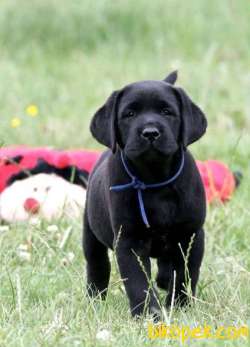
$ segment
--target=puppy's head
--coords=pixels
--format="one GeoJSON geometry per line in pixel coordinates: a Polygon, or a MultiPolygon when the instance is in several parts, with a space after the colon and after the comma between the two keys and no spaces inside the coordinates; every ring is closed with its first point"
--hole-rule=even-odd
{"type": "Polygon", "coordinates": [[[205,116],[198,106],[190,99],[183,89],[174,87],[174,84],[177,78],[177,72],[173,72],[162,81],[145,81],[133,83],[126,86],[121,90],[113,92],[106,102],[95,114],[90,127],[93,136],[101,143],[115,151],[118,143],[119,146],[131,160],[143,156],[152,157],[169,156],[175,153],[181,145],[185,147],[199,139],[205,132],[207,124],[205,116]]]}

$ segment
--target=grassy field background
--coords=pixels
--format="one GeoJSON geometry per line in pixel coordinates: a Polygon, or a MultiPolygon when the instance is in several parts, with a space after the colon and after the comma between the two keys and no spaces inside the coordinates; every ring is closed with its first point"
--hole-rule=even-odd
{"type": "MultiPolygon", "coordinates": [[[[227,205],[209,208],[206,226],[206,252],[202,268],[196,304],[191,309],[167,312],[168,323],[193,326],[198,325],[211,325],[214,329],[221,326],[250,324],[250,212],[249,207],[250,185],[249,181],[250,151],[250,5],[248,0],[235,1],[225,0],[183,0],[127,1],[53,0],[1,0],[0,8],[0,140],[3,145],[20,144],[54,146],[58,148],[101,148],[90,136],[88,127],[92,115],[114,89],[122,87],[126,83],[142,79],[161,79],[174,68],[179,70],[179,85],[183,86],[207,114],[209,125],[207,135],[191,148],[197,159],[213,158],[223,160],[234,169],[240,169],[244,175],[243,182],[231,201],[227,205]],[[40,110],[37,117],[29,117],[24,110],[30,104],[36,104],[40,110]],[[16,117],[22,122],[18,128],[11,127],[11,120],[16,117]]],[[[93,302],[89,303],[85,295],[84,262],[81,249],[81,220],[72,221],[62,220],[56,223],[57,229],[43,223],[39,226],[14,226],[0,232],[0,347],[71,346],[132,346],[181,346],[181,341],[150,341],[147,336],[146,321],[136,322],[130,318],[127,300],[115,266],[113,266],[110,290],[106,303],[93,302]],[[31,260],[20,259],[20,245],[27,245],[31,260]],[[68,232],[68,227],[72,227],[71,237],[63,248],[59,247],[61,238],[68,232]],[[101,339],[98,333],[105,328],[109,333],[106,339],[101,339]],[[68,262],[69,253],[75,258],[68,262]]],[[[191,340],[190,346],[249,346],[249,340],[241,338],[237,340],[191,340]]]]}

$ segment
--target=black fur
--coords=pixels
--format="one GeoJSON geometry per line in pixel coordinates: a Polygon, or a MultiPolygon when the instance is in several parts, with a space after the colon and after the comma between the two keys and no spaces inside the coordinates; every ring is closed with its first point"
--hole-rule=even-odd
{"type": "Polygon", "coordinates": [[[23,158],[21,155],[17,155],[17,156],[10,158],[6,158],[4,162],[4,165],[8,166],[7,165],[19,164],[23,158]]]}
{"type": "Polygon", "coordinates": [[[182,89],[173,86],[178,74],[174,72],[163,81],[144,81],[131,84],[113,93],[106,103],[95,114],[91,124],[91,132],[97,140],[111,149],[105,152],[96,165],[89,179],[84,220],[83,247],[87,263],[87,281],[88,291],[91,296],[99,294],[105,298],[110,272],[110,263],[108,257],[108,248],[115,250],[119,268],[129,300],[132,316],[143,314],[145,307],[154,315],[159,309],[155,290],[149,287],[148,279],[151,277],[150,258],[156,258],[158,265],[157,285],[167,291],[166,305],[170,304],[173,293],[174,272],[176,274],[174,302],[182,304],[187,303],[186,285],[190,276],[191,288],[194,296],[204,249],[204,238],[203,227],[206,211],[204,188],[194,160],[189,151],[185,150],[185,164],[182,173],[171,185],[161,188],[143,191],[144,204],[151,227],[147,229],[142,221],[136,196],[136,191],[132,189],[118,192],[109,191],[110,186],[128,183],[130,180],[121,163],[120,150],[123,150],[129,165],[141,180],[147,183],[155,183],[163,181],[172,176],[180,165],[180,147],[185,147],[197,140],[205,133],[207,123],[204,115],[182,89]],[[188,256],[186,269],[183,255],[188,256]]]}

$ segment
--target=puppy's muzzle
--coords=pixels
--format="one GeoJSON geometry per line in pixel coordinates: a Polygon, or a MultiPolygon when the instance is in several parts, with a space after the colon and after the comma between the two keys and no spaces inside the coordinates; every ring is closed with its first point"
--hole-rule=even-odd
{"type": "Polygon", "coordinates": [[[152,143],[153,142],[160,137],[160,133],[158,129],[155,127],[147,127],[143,129],[141,133],[141,137],[146,140],[152,143]]]}

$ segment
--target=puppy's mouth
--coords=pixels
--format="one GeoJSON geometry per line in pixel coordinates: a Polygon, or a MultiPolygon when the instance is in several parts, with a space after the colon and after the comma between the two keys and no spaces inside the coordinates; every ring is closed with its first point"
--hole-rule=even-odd
{"type": "Polygon", "coordinates": [[[156,142],[139,143],[135,146],[125,146],[124,151],[126,155],[128,158],[133,159],[146,155],[151,158],[167,157],[172,155],[178,150],[178,146],[177,143],[167,143],[164,145],[158,141],[154,141],[156,142]]]}

